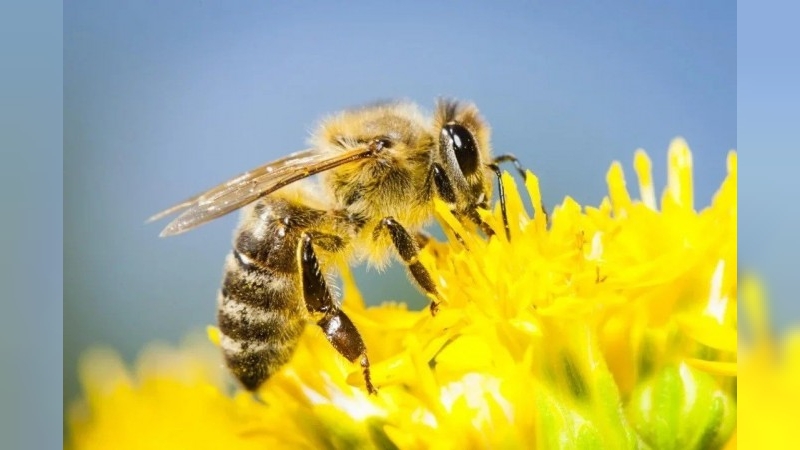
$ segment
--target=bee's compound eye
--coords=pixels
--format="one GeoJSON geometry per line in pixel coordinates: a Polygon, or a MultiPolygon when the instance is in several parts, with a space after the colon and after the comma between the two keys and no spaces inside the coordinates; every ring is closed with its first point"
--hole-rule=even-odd
{"type": "Polygon", "coordinates": [[[455,124],[448,124],[443,127],[442,132],[442,138],[449,140],[462,173],[466,176],[470,175],[476,171],[479,166],[477,145],[472,134],[468,129],[461,125],[455,124]]]}

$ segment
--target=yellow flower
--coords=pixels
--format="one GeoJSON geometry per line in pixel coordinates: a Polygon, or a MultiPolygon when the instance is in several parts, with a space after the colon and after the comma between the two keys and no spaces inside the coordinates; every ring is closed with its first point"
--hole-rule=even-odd
{"type": "MultiPolygon", "coordinates": [[[[114,363],[99,376],[96,358],[84,364],[87,399],[69,414],[74,448],[339,448],[717,448],[729,441],[736,425],[737,287],[736,233],[737,159],[734,151],[728,155],[728,174],[709,208],[694,210],[691,152],[681,139],[669,147],[669,182],[658,207],[647,155],[639,150],[634,158],[641,200],[631,200],[619,162],[608,171],[609,196],[596,207],[583,207],[568,197],[548,215],[542,206],[537,177],[529,172],[524,187],[531,202],[527,209],[512,177],[503,175],[511,235],[510,241],[501,233],[487,240],[452,217],[444,203],[435,207],[449,240],[429,243],[419,257],[438,285],[443,301],[435,318],[427,311],[408,311],[403,304],[386,304],[366,309],[346,270],[342,273],[346,311],[360,329],[368,348],[377,395],[367,395],[359,368],[339,356],[316,327],[307,327],[292,361],[261,387],[257,399],[241,392],[228,395],[218,376],[204,369],[197,350],[183,348],[164,360],[186,374],[143,369],[132,378],[114,363]]],[[[483,216],[497,231],[503,228],[498,206],[483,216]]]]}
{"type": "Polygon", "coordinates": [[[261,407],[250,402],[233,399],[226,393],[219,364],[218,352],[205,341],[194,338],[188,340],[179,351],[160,344],[152,345],[140,355],[136,374],[129,374],[116,353],[106,349],[94,349],[82,357],[80,378],[85,388],[85,398],[83,402],[73,405],[68,414],[71,438],[69,447],[76,449],[131,449],[226,448],[263,449],[270,441],[269,437],[256,439],[238,431],[245,430],[249,423],[261,421],[261,407]]]}
{"type": "Polygon", "coordinates": [[[796,326],[788,331],[781,344],[776,342],[767,318],[766,297],[758,280],[750,275],[743,278],[742,303],[747,313],[749,329],[747,345],[743,348],[739,363],[739,394],[742,405],[741,412],[741,430],[737,431],[737,443],[740,448],[751,448],[788,449],[797,447],[797,406],[800,402],[800,329],[796,326]]]}

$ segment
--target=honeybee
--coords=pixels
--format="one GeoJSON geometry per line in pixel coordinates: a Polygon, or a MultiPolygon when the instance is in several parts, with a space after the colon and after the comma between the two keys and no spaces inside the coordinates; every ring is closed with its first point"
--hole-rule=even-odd
{"type": "MultiPolygon", "coordinates": [[[[224,276],[217,300],[221,347],[227,366],[246,390],[254,391],[291,358],[307,322],[317,323],[335,350],[351,362],[360,364],[368,393],[376,393],[370,377],[370,365],[364,341],[348,316],[340,309],[325,277],[338,263],[367,261],[380,266],[392,252],[406,265],[410,277],[431,300],[430,311],[435,314],[440,300],[436,285],[417,257],[427,239],[421,228],[433,217],[433,197],[444,200],[458,219],[475,223],[489,236],[496,233],[478,214],[478,208],[488,208],[492,188],[491,175],[501,176],[497,163],[510,161],[524,174],[514,155],[492,156],[489,127],[473,104],[449,100],[438,101],[432,118],[426,117],[415,103],[405,102],[378,104],[342,112],[323,120],[310,140],[310,147],[254,169],[151,217],[150,221],[181,212],[161,233],[161,237],[180,234],[235,210],[244,208],[233,238],[233,249],[225,261],[224,276]],[[321,173],[320,183],[311,185],[307,177],[321,173]]],[[[508,231],[502,183],[498,183],[506,235],[508,231]]]]}

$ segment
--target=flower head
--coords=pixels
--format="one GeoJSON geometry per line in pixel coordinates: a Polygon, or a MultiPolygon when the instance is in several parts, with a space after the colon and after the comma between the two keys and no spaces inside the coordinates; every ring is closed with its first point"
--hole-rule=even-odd
{"type": "MultiPolygon", "coordinates": [[[[620,164],[614,163],[608,173],[609,196],[596,207],[583,207],[568,197],[548,215],[543,207],[537,177],[529,172],[523,184],[532,203],[526,208],[514,179],[505,173],[502,180],[507,200],[510,240],[500,233],[488,240],[454,218],[444,203],[436,203],[436,212],[449,240],[429,243],[419,257],[438,285],[442,303],[436,316],[392,303],[366,309],[344,269],[345,308],[367,343],[377,395],[367,395],[359,369],[336,354],[318,328],[307,327],[292,361],[261,387],[255,400],[243,392],[230,396],[210,378],[185,382],[151,373],[139,376],[139,384],[121,381],[99,394],[95,379],[86,380],[88,396],[86,415],[73,414],[73,438],[78,448],[105,447],[119,439],[154,439],[146,413],[129,420],[123,410],[146,411],[152,407],[171,417],[189,408],[197,427],[226,440],[225,448],[271,443],[293,448],[470,448],[474,447],[607,448],[707,448],[725,445],[735,427],[736,331],[736,153],[728,154],[728,176],[709,207],[697,212],[693,203],[691,154],[683,140],[675,140],[669,150],[669,182],[658,206],[646,153],[637,151],[634,162],[641,200],[632,200],[620,164]],[[132,421],[139,432],[132,437],[118,421],[132,421]],[[157,388],[158,380],[180,386],[157,388]],[[213,425],[204,414],[221,416],[213,425]]],[[[496,231],[503,227],[499,206],[482,216],[496,231]]],[[[176,428],[185,418],[173,417],[176,428]]]]}

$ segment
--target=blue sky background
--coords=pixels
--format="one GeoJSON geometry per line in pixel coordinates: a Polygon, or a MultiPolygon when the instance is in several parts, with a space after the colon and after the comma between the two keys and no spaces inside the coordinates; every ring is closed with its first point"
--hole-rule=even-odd
{"type": "MultiPolygon", "coordinates": [[[[102,343],[119,349],[129,358],[153,339],[177,342],[182,336],[214,321],[215,294],[236,218],[231,215],[180,237],[157,239],[161,224],[145,226],[143,220],[158,210],[254,166],[303,147],[308,132],[322,115],[377,99],[405,97],[430,108],[438,95],[474,100],[492,125],[495,151],[515,153],[540,176],[546,203],[552,206],[569,194],[582,203],[599,203],[605,192],[605,172],[615,158],[630,171],[633,151],[643,146],[654,159],[657,185],[663,185],[666,149],[673,136],[685,136],[694,152],[697,205],[706,205],[725,175],[725,154],[736,145],[736,12],[731,2],[650,2],[601,7],[588,2],[576,7],[561,3],[454,4],[410,3],[273,5],[229,2],[71,1],[64,8],[64,398],[71,401],[77,394],[76,359],[90,345],[102,343]]],[[[356,274],[365,297],[373,301],[409,299],[417,306],[423,302],[399,267],[382,274],[360,270],[356,274]]],[[[742,245],[743,261],[763,262],[762,248],[742,245]]]]}
{"type": "Polygon", "coordinates": [[[800,322],[800,303],[797,292],[799,267],[796,258],[800,252],[798,196],[800,192],[800,105],[800,65],[796,57],[800,40],[797,23],[800,12],[797,2],[739,2],[738,79],[738,142],[740,147],[739,234],[739,249],[740,269],[759,273],[770,296],[772,321],[781,329],[800,322]]]}

